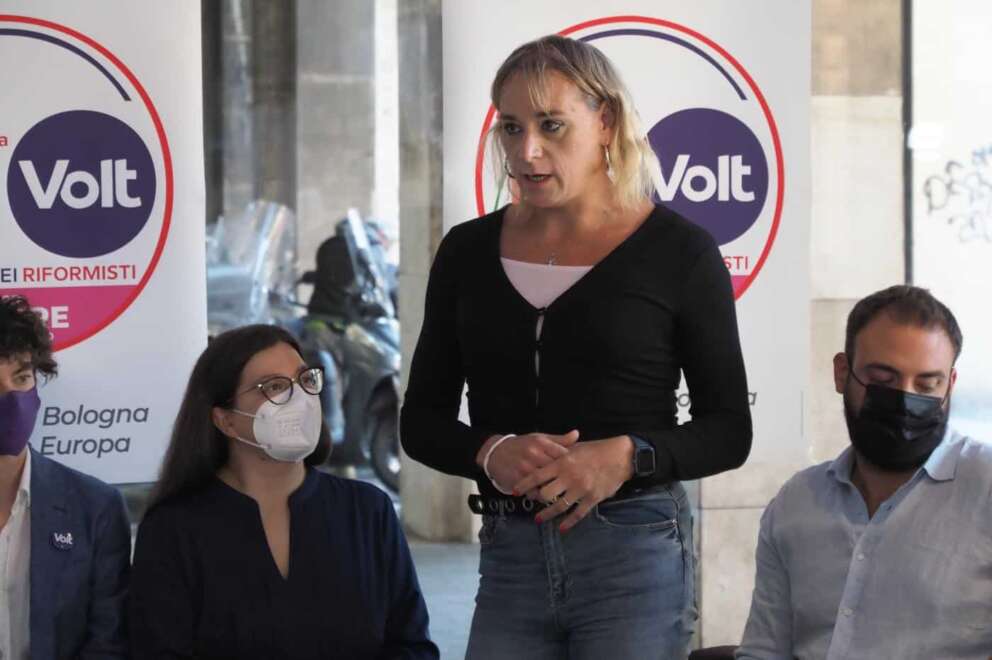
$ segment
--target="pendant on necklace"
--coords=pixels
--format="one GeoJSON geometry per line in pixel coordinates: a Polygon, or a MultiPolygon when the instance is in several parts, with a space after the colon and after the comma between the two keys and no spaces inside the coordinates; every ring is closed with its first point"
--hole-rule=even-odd
{"type": "Polygon", "coordinates": [[[549,257],[547,261],[547,266],[552,266],[556,265],[557,261],[557,255],[553,252],[549,257]]]}

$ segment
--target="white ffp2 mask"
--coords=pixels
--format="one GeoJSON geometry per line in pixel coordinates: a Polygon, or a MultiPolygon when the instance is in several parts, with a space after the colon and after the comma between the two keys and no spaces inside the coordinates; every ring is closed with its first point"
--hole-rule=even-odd
{"type": "Polygon", "coordinates": [[[233,412],[253,418],[255,442],[236,436],[232,436],[237,440],[261,449],[273,459],[285,462],[299,462],[314,451],[319,439],[322,415],[318,397],[297,389],[287,403],[280,405],[267,401],[262,404],[255,414],[247,413],[234,409],[233,412]]]}

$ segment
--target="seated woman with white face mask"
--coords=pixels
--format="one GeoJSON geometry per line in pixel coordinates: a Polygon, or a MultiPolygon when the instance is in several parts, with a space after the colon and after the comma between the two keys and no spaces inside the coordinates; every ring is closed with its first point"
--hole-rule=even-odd
{"type": "Polygon", "coordinates": [[[388,496],[368,484],[337,478],[314,469],[330,452],[329,436],[323,431],[319,395],[323,386],[322,371],[306,366],[296,340],[281,327],[257,325],[232,330],[215,338],[197,361],[188,384],[155,492],[137,537],[128,609],[133,658],[287,659],[438,658],[438,650],[428,637],[428,615],[406,542],[388,496]]]}

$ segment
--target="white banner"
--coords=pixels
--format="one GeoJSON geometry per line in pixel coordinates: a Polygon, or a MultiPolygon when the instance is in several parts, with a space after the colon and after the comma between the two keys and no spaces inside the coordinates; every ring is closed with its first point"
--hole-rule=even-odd
{"type": "Polygon", "coordinates": [[[915,284],[928,288],[952,309],[964,333],[964,348],[958,366],[960,374],[951,408],[953,426],[977,438],[992,442],[992,344],[987,340],[992,332],[992,309],[988,301],[989,283],[992,278],[992,124],[988,118],[992,103],[992,76],[989,66],[992,50],[988,37],[992,29],[992,14],[987,0],[961,0],[939,3],[915,1],[912,5],[912,76],[913,122],[909,140],[912,150],[912,260],[915,284]]]}
{"type": "MultiPolygon", "coordinates": [[[[802,463],[808,451],[804,441],[803,412],[809,360],[808,226],[810,202],[809,177],[810,3],[774,0],[758,2],[627,0],[606,4],[592,0],[534,2],[511,0],[494,5],[480,0],[459,0],[443,3],[444,101],[444,214],[446,228],[491,211],[508,202],[480,142],[496,117],[487,93],[497,68],[516,46],[545,34],[558,33],[592,43],[611,59],[629,87],[664,171],[660,202],[709,230],[721,247],[735,289],[755,425],[754,461],[802,463]]],[[[689,396],[679,393],[680,419],[687,418],[689,396]]]]}
{"type": "Polygon", "coordinates": [[[0,295],[22,294],[44,315],[52,331],[60,376],[39,389],[43,405],[30,444],[42,454],[113,483],[154,481],[193,361],[205,345],[204,196],[200,30],[200,3],[115,0],[68,3],[54,0],[0,1],[0,184],[5,192],[0,208],[0,295]]]}

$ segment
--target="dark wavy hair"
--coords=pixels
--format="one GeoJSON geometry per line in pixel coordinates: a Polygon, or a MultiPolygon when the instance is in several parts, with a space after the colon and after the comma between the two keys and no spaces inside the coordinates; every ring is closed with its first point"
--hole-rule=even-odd
{"type": "MultiPolygon", "coordinates": [[[[170,443],[165,456],[158,481],[150,498],[148,510],[170,499],[198,491],[210,483],[216,473],[227,461],[229,441],[213,424],[212,409],[217,406],[226,407],[233,401],[245,365],[256,354],[280,343],[288,344],[303,356],[298,342],[288,331],[273,325],[250,325],[225,332],[212,339],[195,364],[172,431],[170,443]]],[[[303,462],[310,467],[323,464],[331,453],[331,441],[326,426],[322,423],[319,444],[303,462]]]]}
{"type": "Polygon", "coordinates": [[[42,318],[32,310],[27,299],[22,296],[0,297],[0,360],[15,360],[25,355],[29,356],[30,366],[47,380],[57,375],[57,364],[53,357],[51,335],[42,318]]]}

